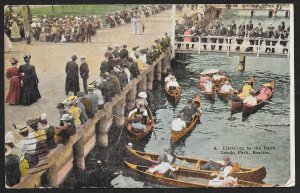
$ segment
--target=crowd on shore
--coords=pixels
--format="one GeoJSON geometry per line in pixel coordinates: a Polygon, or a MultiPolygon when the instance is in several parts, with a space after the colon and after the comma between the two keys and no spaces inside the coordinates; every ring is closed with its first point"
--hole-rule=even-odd
{"type": "MultiPolygon", "coordinates": [[[[120,94],[124,87],[139,75],[157,60],[162,53],[165,52],[170,45],[170,38],[166,32],[164,36],[154,41],[155,43],[149,48],[141,49],[137,46],[129,52],[126,45],[121,45],[108,46],[107,52],[104,55],[105,59],[102,62],[99,69],[99,77],[95,80],[89,80],[89,71],[88,64],[85,56],[80,56],[80,67],[75,61],[79,58],[75,55],[72,56],[70,61],[66,64],[66,79],[65,90],[67,98],[58,103],[56,107],[58,111],[60,120],[56,127],[47,122],[47,116],[44,112],[40,117],[26,121],[26,125],[14,125],[15,132],[10,131],[5,134],[5,166],[6,186],[9,187],[19,184],[21,176],[26,176],[30,168],[40,168],[39,160],[46,159],[50,149],[54,148],[59,144],[67,144],[70,137],[75,134],[77,129],[89,119],[94,117],[95,113],[102,109],[105,102],[110,102],[115,96],[120,94]],[[79,74],[83,81],[83,91],[80,91],[79,82],[79,74]],[[16,133],[20,134],[22,138],[20,142],[16,143],[15,137],[16,133]],[[69,96],[69,92],[73,92],[73,95],[69,96]]],[[[12,105],[20,105],[21,91],[20,85],[24,85],[24,77],[29,80],[32,80],[32,72],[36,78],[32,81],[28,82],[28,89],[37,88],[38,82],[34,66],[30,64],[30,60],[31,56],[25,54],[24,59],[26,64],[22,65],[26,69],[31,69],[25,72],[20,72],[17,66],[18,60],[14,58],[11,59],[12,67],[8,68],[6,75],[10,82],[10,88],[6,102],[12,105]],[[11,73],[13,68],[14,74],[11,73]]],[[[139,93],[137,97],[143,97],[148,94],[150,96],[150,91],[139,93]]],[[[35,98],[32,102],[36,102],[39,98],[35,98]]],[[[126,109],[127,112],[133,109],[126,109]]],[[[146,98],[151,100],[151,97],[146,98]]]]}
{"type": "MultiPolygon", "coordinates": [[[[219,15],[217,9],[210,7],[192,15],[188,17],[185,17],[183,23],[176,23],[175,34],[177,35],[176,40],[180,42],[199,42],[199,35],[203,44],[208,42],[215,43],[219,42],[219,50],[222,50],[223,44],[225,39],[227,43],[231,44],[231,40],[228,41],[227,37],[234,37],[237,44],[236,51],[240,51],[241,44],[245,41],[244,38],[248,37],[250,46],[246,48],[245,52],[252,52],[254,45],[262,44],[264,41],[266,46],[265,53],[275,53],[275,47],[278,43],[283,46],[283,53],[288,52],[287,44],[289,39],[290,27],[285,25],[283,20],[279,26],[275,26],[271,23],[267,26],[263,27],[259,22],[257,26],[253,25],[251,20],[246,25],[245,22],[237,25],[233,19],[231,25],[225,25],[218,19],[219,15]],[[207,37],[200,37],[205,36],[207,37]]],[[[217,45],[211,45],[211,50],[215,49],[217,45]]],[[[203,45],[204,49],[207,50],[207,45],[203,45]]],[[[189,49],[189,45],[187,43],[185,48],[189,49]]],[[[179,43],[178,48],[182,46],[179,43]]],[[[194,45],[191,46],[193,49],[194,45]]]]}
{"type": "Polygon", "coordinates": [[[113,28],[121,25],[130,23],[134,20],[141,20],[146,17],[156,14],[172,7],[169,5],[144,5],[146,6],[139,7],[124,11],[119,11],[103,16],[96,15],[92,16],[77,16],[67,15],[63,17],[53,17],[45,15],[38,18],[33,18],[29,21],[32,29],[32,34],[26,34],[24,30],[23,22],[21,16],[12,14],[14,12],[6,12],[4,19],[4,31],[9,39],[12,41],[18,41],[23,40],[31,36],[37,41],[52,42],[91,42],[91,36],[95,35],[97,30],[105,28],[113,28]]]}

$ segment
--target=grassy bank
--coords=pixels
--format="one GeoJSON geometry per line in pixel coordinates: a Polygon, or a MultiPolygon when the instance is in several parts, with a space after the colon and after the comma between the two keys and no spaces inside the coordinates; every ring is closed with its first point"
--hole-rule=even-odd
{"type": "MultiPolygon", "coordinates": [[[[113,12],[118,11],[122,11],[140,6],[142,6],[142,4],[96,4],[94,5],[42,5],[30,5],[30,10],[32,15],[35,16],[41,16],[45,15],[50,16],[73,15],[104,15],[113,12]]],[[[21,9],[20,5],[19,7],[14,6],[14,9],[13,9],[16,13],[20,13],[21,9]]]]}

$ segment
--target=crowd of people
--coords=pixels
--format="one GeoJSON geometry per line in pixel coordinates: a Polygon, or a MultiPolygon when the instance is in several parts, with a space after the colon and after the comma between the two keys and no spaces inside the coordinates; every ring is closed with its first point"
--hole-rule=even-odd
{"type": "MultiPolygon", "coordinates": [[[[32,36],[36,41],[53,42],[91,42],[91,36],[95,35],[97,30],[105,28],[113,28],[125,24],[132,23],[133,27],[133,34],[140,34],[144,31],[143,18],[156,14],[171,7],[170,5],[144,5],[146,6],[138,7],[124,11],[119,11],[103,16],[96,15],[92,16],[77,16],[67,15],[63,17],[56,17],[44,15],[39,18],[33,18],[29,21],[32,28],[32,36]]],[[[4,19],[4,32],[11,41],[17,41],[24,40],[28,36],[24,30],[23,22],[21,16],[13,14],[12,10],[6,13],[4,19]]]]}
{"type": "MultiPolygon", "coordinates": [[[[264,29],[260,22],[257,26],[254,26],[251,20],[246,24],[244,22],[237,26],[237,25],[233,19],[231,25],[225,25],[219,21],[219,14],[218,10],[212,7],[210,7],[200,11],[200,12],[185,18],[184,23],[176,23],[175,34],[177,35],[176,40],[180,42],[199,42],[199,35],[202,43],[218,43],[219,47],[217,49],[222,50],[224,41],[225,43],[232,44],[231,38],[229,41],[227,37],[233,37],[235,40],[237,45],[235,49],[236,51],[240,51],[241,46],[245,39],[243,38],[248,38],[250,46],[246,48],[245,52],[253,52],[253,47],[264,42],[266,46],[265,53],[275,53],[275,46],[279,44],[283,46],[283,50],[282,53],[288,52],[287,44],[289,39],[290,27],[285,25],[283,20],[279,26],[275,26],[271,23],[264,29]]],[[[211,45],[211,50],[215,50],[217,45],[211,45]]],[[[207,45],[203,45],[205,51],[207,49],[207,45]]],[[[189,44],[186,44],[186,49],[189,49],[189,44]]],[[[178,44],[178,49],[182,46],[178,44]]],[[[190,47],[194,48],[194,44],[190,47]]]]}
{"type": "MultiPolygon", "coordinates": [[[[101,64],[99,70],[99,77],[95,80],[88,82],[89,76],[89,71],[88,64],[85,56],[80,56],[81,63],[79,67],[76,61],[78,57],[74,54],[66,65],[66,80],[65,91],[68,98],[58,103],[56,107],[57,108],[60,120],[56,127],[51,125],[47,122],[47,116],[44,112],[39,118],[28,120],[25,126],[19,125],[15,126],[15,130],[22,136],[21,142],[16,143],[14,132],[10,131],[6,133],[5,140],[5,162],[6,184],[9,187],[19,183],[21,176],[26,176],[29,169],[39,167],[39,160],[45,159],[50,149],[54,148],[59,144],[67,144],[71,136],[75,134],[77,129],[89,119],[94,117],[95,113],[102,109],[105,102],[110,102],[114,96],[120,94],[123,88],[132,80],[138,77],[140,73],[148,68],[170,45],[170,39],[167,33],[162,37],[154,41],[154,45],[150,48],[141,49],[137,46],[133,48],[131,52],[128,51],[126,45],[118,46],[120,45],[109,46],[106,53],[104,54],[105,58],[101,64]],[[83,93],[79,88],[79,74],[83,80],[83,93]],[[69,96],[69,92],[73,92],[73,95],[69,96]]],[[[25,80],[38,82],[34,69],[29,63],[30,56],[25,54],[24,59],[28,66],[17,68],[16,63],[16,59],[11,59],[13,66],[7,70],[7,77],[10,78],[10,91],[8,95],[8,103],[13,97],[14,103],[21,90],[20,81],[23,80],[23,87],[26,85],[25,80]],[[24,72],[23,67],[27,70],[23,76],[19,75],[24,72]],[[25,77],[29,75],[36,79],[29,78],[25,77]],[[31,74],[26,74],[28,70],[31,74]]],[[[145,105],[145,99],[146,91],[138,94],[136,103],[136,107],[141,107],[141,103],[145,105]]],[[[33,96],[27,96],[33,94],[36,99],[36,92],[31,91],[24,96],[31,98],[33,96]]],[[[133,109],[127,109],[128,112],[133,109]]]]}

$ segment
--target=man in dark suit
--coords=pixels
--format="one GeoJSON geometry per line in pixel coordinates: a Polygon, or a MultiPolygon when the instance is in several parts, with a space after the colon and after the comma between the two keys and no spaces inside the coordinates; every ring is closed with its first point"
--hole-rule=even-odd
{"type": "Polygon", "coordinates": [[[123,45],[123,47],[120,51],[120,55],[119,53],[120,59],[122,59],[127,58],[128,60],[128,50],[126,49],[127,47],[127,45],[123,45]]]}
{"type": "Polygon", "coordinates": [[[67,74],[65,88],[66,95],[70,94],[69,93],[69,91],[74,92],[75,97],[80,90],[79,85],[78,67],[78,65],[75,61],[77,60],[77,56],[75,55],[74,55],[70,58],[72,58],[72,61],[67,62],[65,70],[66,74],[67,74]]]}
{"type": "Polygon", "coordinates": [[[85,56],[81,56],[80,58],[82,63],[81,62],[80,69],[80,75],[82,79],[83,83],[84,90],[86,94],[88,93],[87,86],[87,80],[89,77],[89,69],[88,65],[85,60],[86,57],[85,56]]]}

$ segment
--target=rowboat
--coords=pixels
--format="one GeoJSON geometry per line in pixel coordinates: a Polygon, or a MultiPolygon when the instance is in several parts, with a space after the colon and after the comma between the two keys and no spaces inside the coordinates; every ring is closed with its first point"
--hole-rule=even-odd
{"type": "Polygon", "coordinates": [[[148,116],[146,126],[145,124],[146,128],[144,131],[145,132],[139,132],[135,131],[130,122],[130,120],[134,119],[136,115],[136,113],[134,113],[129,117],[125,118],[125,122],[124,124],[127,129],[128,132],[133,136],[136,141],[138,141],[144,138],[150,134],[152,133],[154,126],[153,116],[151,111],[147,105],[146,108],[148,112],[148,116]]]}
{"type": "Polygon", "coordinates": [[[178,88],[179,89],[173,90],[168,89],[166,82],[165,84],[165,91],[167,95],[171,100],[173,103],[174,101],[174,105],[175,103],[176,105],[179,100],[181,95],[182,89],[180,85],[178,88]]]}
{"type": "MultiPolygon", "coordinates": [[[[157,159],[158,161],[159,154],[137,151],[128,146],[126,146],[126,151],[127,159],[133,163],[148,166],[158,164],[157,159]]],[[[255,182],[260,182],[264,179],[266,175],[266,171],[265,167],[261,166],[263,167],[250,168],[242,167],[241,166],[239,171],[234,172],[232,175],[233,177],[237,177],[238,179],[243,180],[255,182]]],[[[200,166],[208,162],[208,160],[202,160],[202,159],[186,157],[182,156],[177,156],[177,160],[179,160],[179,163],[185,163],[183,164],[179,164],[179,170],[199,171],[210,174],[217,171],[204,170],[200,169],[200,166]]]]}
{"type": "MultiPolygon", "coordinates": [[[[242,116],[245,117],[249,116],[249,115],[254,113],[261,108],[268,102],[265,101],[269,101],[273,96],[274,91],[275,87],[275,80],[273,80],[268,83],[265,84],[270,84],[271,90],[272,93],[268,96],[266,100],[260,101],[258,101],[258,104],[254,106],[250,106],[247,104],[243,104],[242,112],[242,116]]],[[[253,95],[256,96],[259,94],[260,90],[258,91],[253,95]]]]}
{"type": "MultiPolygon", "coordinates": [[[[138,165],[133,164],[124,160],[125,166],[136,176],[153,182],[162,184],[173,187],[189,188],[192,187],[199,188],[203,188],[214,187],[209,185],[208,184],[209,180],[213,178],[209,175],[209,173],[205,173],[200,171],[180,170],[173,172],[175,176],[175,178],[165,177],[167,176],[161,175],[153,174],[147,171],[149,167],[148,166],[138,165]]],[[[258,183],[241,180],[237,180],[238,186],[239,187],[272,187],[276,185],[264,184],[258,183]]]]}
{"type": "Polygon", "coordinates": [[[205,91],[205,89],[204,84],[200,82],[200,86],[199,84],[200,89],[203,93],[205,98],[212,101],[215,101],[215,94],[216,92],[214,88],[213,88],[211,92],[209,92],[205,91]]]}
{"type": "Polygon", "coordinates": [[[173,131],[172,129],[171,134],[171,143],[172,145],[179,141],[179,140],[183,138],[194,129],[198,120],[200,116],[196,113],[192,116],[192,117],[191,121],[188,123],[186,128],[185,128],[180,131],[173,131]]]}

